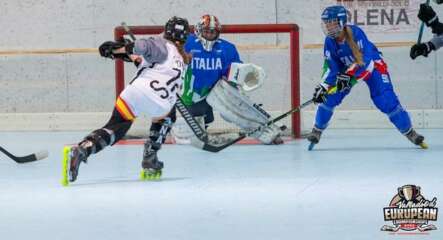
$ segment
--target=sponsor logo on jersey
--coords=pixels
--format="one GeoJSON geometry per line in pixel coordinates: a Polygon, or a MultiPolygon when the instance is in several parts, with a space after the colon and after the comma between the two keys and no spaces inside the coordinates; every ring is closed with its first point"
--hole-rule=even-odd
{"type": "Polygon", "coordinates": [[[387,221],[392,221],[392,225],[384,225],[381,229],[381,231],[387,231],[393,234],[397,233],[402,234],[402,231],[407,231],[408,234],[422,234],[425,232],[438,229],[435,225],[429,223],[429,221],[437,221],[438,208],[436,206],[437,198],[435,197],[431,200],[427,200],[421,193],[421,187],[414,185],[405,185],[398,188],[398,192],[392,199],[388,207],[383,208],[384,220],[387,221]]]}
{"type": "Polygon", "coordinates": [[[192,69],[203,70],[221,70],[222,68],[222,63],[221,58],[205,58],[193,57],[192,60],[192,69]]]}

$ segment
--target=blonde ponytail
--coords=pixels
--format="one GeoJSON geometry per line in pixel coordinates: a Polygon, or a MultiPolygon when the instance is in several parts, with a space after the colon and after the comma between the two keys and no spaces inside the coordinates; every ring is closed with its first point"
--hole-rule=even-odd
{"type": "Polygon", "coordinates": [[[355,58],[357,64],[361,66],[364,66],[363,55],[359,48],[357,44],[354,40],[353,37],[353,33],[351,28],[347,26],[345,26],[344,31],[345,35],[345,39],[347,43],[348,43],[355,58]]]}

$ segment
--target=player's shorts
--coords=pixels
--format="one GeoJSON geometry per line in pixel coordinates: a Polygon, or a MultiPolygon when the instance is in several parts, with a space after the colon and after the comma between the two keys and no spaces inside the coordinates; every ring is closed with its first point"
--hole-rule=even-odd
{"type": "Polygon", "coordinates": [[[151,88],[148,84],[150,80],[145,78],[137,78],[121,92],[116,102],[116,107],[120,114],[127,120],[133,120],[137,117],[143,114],[147,115],[152,118],[156,118],[166,116],[171,110],[175,103],[175,101],[171,101],[171,99],[162,99],[157,91],[151,88]]]}

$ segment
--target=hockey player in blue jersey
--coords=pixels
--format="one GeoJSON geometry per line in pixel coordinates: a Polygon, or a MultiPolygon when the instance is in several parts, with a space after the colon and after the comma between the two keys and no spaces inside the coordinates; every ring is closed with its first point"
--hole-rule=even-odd
{"type": "Polygon", "coordinates": [[[335,109],[350,92],[352,85],[358,81],[363,81],[368,85],[372,101],[377,108],[388,116],[390,120],[400,132],[408,138],[411,142],[424,148],[427,148],[423,136],[419,134],[413,129],[409,115],[399,102],[398,98],[394,92],[387,66],[376,47],[366,36],[362,29],[354,25],[347,25],[347,14],[346,9],[342,6],[330,6],[325,9],[321,16],[323,30],[326,36],[324,47],[325,66],[322,78],[323,82],[316,87],[314,93],[314,101],[319,104],[316,115],[314,128],[307,138],[311,142],[310,149],[319,142],[323,130],[326,129],[335,109]],[[328,91],[336,85],[338,91],[328,95],[328,91]]]}
{"type": "MultiPolygon", "coordinates": [[[[205,128],[214,121],[213,107],[222,115],[223,119],[235,124],[246,131],[257,127],[256,123],[251,123],[247,121],[250,117],[250,115],[254,115],[254,119],[261,119],[260,124],[268,122],[269,116],[257,104],[253,104],[245,95],[241,94],[242,91],[230,91],[235,89],[249,91],[259,87],[264,78],[264,72],[262,68],[253,64],[243,64],[235,45],[225,40],[220,38],[221,29],[221,25],[216,16],[210,15],[203,15],[195,26],[195,34],[190,34],[185,45],[185,50],[192,55],[192,60],[185,76],[182,99],[187,106],[191,114],[195,117],[204,117],[205,128]],[[244,105],[251,105],[246,109],[238,109],[241,101],[249,103],[244,105]],[[229,100],[238,99],[240,102],[233,102],[230,105],[226,103],[225,98],[229,100]],[[239,117],[238,113],[246,113],[239,117]],[[245,84],[248,80],[252,85],[245,84]],[[263,116],[256,116],[254,114],[260,114],[263,116]],[[213,103],[207,103],[212,99],[213,103]]],[[[283,142],[279,136],[280,131],[274,125],[255,136],[259,140],[266,144],[279,144],[283,142]]]]}

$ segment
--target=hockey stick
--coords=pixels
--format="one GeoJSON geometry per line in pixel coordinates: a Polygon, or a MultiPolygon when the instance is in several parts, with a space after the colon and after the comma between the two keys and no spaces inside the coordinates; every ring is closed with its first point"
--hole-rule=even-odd
{"type": "MultiPolygon", "coordinates": [[[[424,22],[421,22],[420,29],[419,28],[419,33],[417,43],[418,44],[422,43],[421,42],[424,29],[424,22]]],[[[430,0],[426,0],[426,3],[424,4],[428,5],[430,4],[430,0]]]]}
{"type": "Polygon", "coordinates": [[[136,39],[134,35],[128,26],[125,22],[122,22],[121,25],[124,29],[126,32],[135,43],[136,39]]]}
{"type": "Polygon", "coordinates": [[[14,155],[9,152],[2,147],[0,147],[0,151],[16,162],[21,164],[22,163],[26,163],[35,161],[43,159],[47,157],[48,157],[48,151],[46,151],[46,150],[35,153],[28,155],[20,157],[14,155]]]}
{"type": "Polygon", "coordinates": [[[253,130],[249,131],[245,133],[240,133],[240,135],[236,138],[222,145],[216,146],[205,143],[203,144],[202,149],[212,152],[218,152],[240,141],[248,136],[250,136],[255,133],[262,130],[264,128],[269,126],[294,113],[299,111],[305,107],[313,103],[313,99],[307,101],[299,106],[275,118],[263,125],[253,130]]]}

